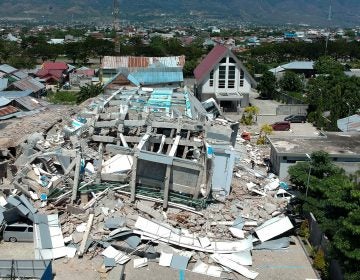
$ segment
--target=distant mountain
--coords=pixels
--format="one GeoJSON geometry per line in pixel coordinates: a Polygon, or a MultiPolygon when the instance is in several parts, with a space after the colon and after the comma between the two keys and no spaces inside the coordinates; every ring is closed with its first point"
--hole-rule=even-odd
{"type": "MultiPolygon", "coordinates": [[[[232,20],[247,22],[277,24],[293,23],[316,24],[327,24],[330,0],[208,0],[120,0],[121,19],[151,19],[169,16],[169,18],[179,16],[188,19],[192,17],[196,19],[202,18],[232,20]]],[[[96,21],[111,21],[112,0],[6,0],[0,0],[0,17],[20,17],[43,18],[58,21],[66,21],[70,19],[84,19],[96,21]]],[[[347,25],[360,25],[360,0],[332,0],[332,24],[347,25]]]]}

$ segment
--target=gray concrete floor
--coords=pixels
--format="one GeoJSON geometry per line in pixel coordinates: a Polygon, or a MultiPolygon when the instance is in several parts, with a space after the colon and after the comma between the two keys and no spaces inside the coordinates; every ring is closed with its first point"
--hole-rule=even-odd
{"type": "MultiPolygon", "coordinates": [[[[291,245],[288,249],[275,251],[262,250],[253,251],[253,266],[249,269],[259,272],[257,280],[294,280],[317,279],[316,275],[301,246],[296,238],[293,238],[297,244],[291,245]]],[[[99,255],[91,259],[87,256],[81,259],[76,258],[68,260],[64,258],[53,261],[53,270],[55,273],[55,280],[112,279],[120,279],[120,266],[108,273],[101,273],[102,257],[99,255]]],[[[160,266],[154,262],[150,262],[148,266],[136,269],[133,268],[133,261],[131,260],[125,265],[125,280],[137,280],[141,279],[152,280],[163,279],[172,280],[181,279],[179,271],[169,268],[160,266]]],[[[0,259],[34,259],[34,250],[33,243],[16,243],[2,242],[0,245],[0,259]]],[[[193,273],[190,271],[185,271],[185,279],[192,280],[211,280],[216,278],[193,273]]],[[[228,279],[247,279],[237,274],[225,274],[222,275],[228,279]]],[[[194,263],[190,263],[188,269],[192,269],[194,263]]]]}

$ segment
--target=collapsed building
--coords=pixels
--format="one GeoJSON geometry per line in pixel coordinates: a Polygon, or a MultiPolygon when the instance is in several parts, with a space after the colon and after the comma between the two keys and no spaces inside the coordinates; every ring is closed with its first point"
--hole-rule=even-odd
{"type": "Polygon", "coordinates": [[[16,221],[29,220],[34,226],[35,260],[50,260],[64,257],[73,258],[76,254],[80,257],[91,251],[92,256],[97,254],[104,257],[104,267],[110,269],[118,264],[123,266],[134,254],[143,257],[134,259],[134,268],[146,265],[147,257],[159,260],[159,265],[185,271],[190,259],[197,261],[191,271],[220,278],[223,272],[235,271],[250,279],[255,279],[259,273],[244,267],[252,264],[251,250],[288,248],[291,242],[289,237],[273,239],[293,228],[292,222],[283,214],[286,203],[275,198],[272,192],[278,188],[279,181],[246,167],[251,160],[239,156],[247,151],[239,151],[239,145],[248,150],[252,160],[261,165],[262,155],[250,145],[244,146],[238,132],[239,124],[222,116],[215,99],[201,104],[187,87],[163,87],[159,88],[124,86],[117,87],[113,84],[103,94],[83,104],[75,116],[63,115],[63,122],[55,122],[42,133],[33,133],[23,140],[16,149],[17,153],[2,167],[11,174],[1,186],[0,205],[0,224],[10,224],[16,221]],[[172,249],[172,245],[181,248],[181,252],[172,249]],[[164,246],[173,253],[163,252],[164,246]]]}
{"type": "MultiPolygon", "coordinates": [[[[133,202],[138,194],[145,193],[153,197],[162,199],[164,208],[172,201],[180,201],[190,205],[200,203],[200,199],[207,198],[211,192],[217,197],[225,197],[229,194],[233,169],[237,154],[233,147],[235,143],[239,124],[221,118],[210,122],[206,118],[207,112],[187,88],[163,88],[159,89],[143,88],[123,88],[93,101],[62,130],[55,127],[48,132],[45,138],[38,134],[31,136],[23,147],[23,152],[14,164],[20,171],[13,182],[23,192],[29,194],[31,190],[39,197],[44,194],[50,201],[56,199],[76,201],[80,190],[82,194],[97,188],[102,188],[101,184],[114,183],[127,183],[133,202]],[[44,171],[44,183],[47,188],[46,192],[33,187],[36,182],[24,180],[22,176],[34,172],[33,164],[44,171]],[[75,171],[74,179],[68,178],[69,173],[75,171]]],[[[86,195],[82,195],[82,203],[86,199],[86,195]]]]}

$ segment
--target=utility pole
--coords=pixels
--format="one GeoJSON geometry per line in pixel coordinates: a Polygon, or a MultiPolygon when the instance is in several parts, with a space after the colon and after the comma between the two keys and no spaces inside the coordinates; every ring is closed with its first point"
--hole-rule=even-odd
{"type": "Polygon", "coordinates": [[[115,33],[115,52],[120,53],[120,38],[118,34],[118,32],[120,29],[120,5],[119,0],[113,0],[113,13],[112,11],[113,17],[113,29],[115,33]]]}

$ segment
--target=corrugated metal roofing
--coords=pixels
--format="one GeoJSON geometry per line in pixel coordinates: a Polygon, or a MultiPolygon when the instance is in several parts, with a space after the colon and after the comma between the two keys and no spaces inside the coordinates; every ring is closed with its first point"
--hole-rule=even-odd
{"type": "Polygon", "coordinates": [[[287,64],[281,65],[281,67],[287,70],[295,69],[312,70],[314,69],[314,62],[312,61],[295,61],[287,64]]]}
{"type": "Polygon", "coordinates": [[[8,79],[6,78],[2,78],[4,79],[0,79],[0,91],[1,91],[7,88],[8,86],[8,79]]]}
{"type": "Polygon", "coordinates": [[[177,68],[173,67],[174,68],[151,68],[141,69],[128,75],[128,79],[134,84],[138,86],[143,85],[147,85],[166,84],[170,83],[179,82],[177,83],[183,82],[183,73],[181,68],[177,68]]]}
{"type": "Polygon", "coordinates": [[[1,65],[0,66],[0,72],[3,72],[9,74],[14,72],[18,70],[17,69],[7,64],[3,64],[1,65]]]}
{"type": "Polygon", "coordinates": [[[0,97],[0,107],[4,106],[10,103],[12,101],[4,97],[0,97]]]}
{"type": "Polygon", "coordinates": [[[216,45],[209,53],[194,70],[194,74],[197,81],[199,81],[203,79],[206,74],[212,70],[214,66],[220,59],[224,57],[228,50],[229,49],[222,45],[216,45]]]}
{"type": "Polygon", "coordinates": [[[131,68],[146,68],[150,65],[160,62],[163,66],[168,67],[183,67],[185,63],[185,56],[158,57],[147,57],[125,56],[104,56],[102,63],[102,68],[105,69],[131,68]]]}
{"type": "Polygon", "coordinates": [[[26,109],[30,111],[32,111],[41,108],[42,106],[37,100],[28,96],[24,96],[26,97],[16,98],[18,99],[14,100],[26,109]]]}
{"type": "Polygon", "coordinates": [[[53,70],[41,69],[36,73],[36,77],[37,76],[46,80],[50,78],[52,78],[58,81],[60,80],[63,74],[63,70],[53,70]]]}
{"type": "Polygon", "coordinates": [[[360,115],[358,114],[356,114],[351,116],[337,120],[337,125],[340,130],[344,132],[347,132],[356,131],[360,132],[360,115]]]}
{"type": "Polygon", "coordinates": [[[21,90],[30,90],[33,92],[37,92],[45,88],[45,87],[43,84],[36,80],[31,77],[26,77],[28,78],[22,79],[13,83],[13,86],[21,90]]]}
{"type": "Polygon", "coordinates": [[[20,71],[18,71],[14,73],[11,74],[15,76],[18,78],[22,79],[28,77],[28,74],[24,72],[19,70],[20,71]]]}
{"type": "Polygon", "coordinates": [[[95,70],[93,69],[78,69],[72,74],[78,75],[82,75],[86,76],[91,77],[95,75],[95,70]]]}
{"type": "Polygon", "coordinates": [[[42,69],[49,70],[63,70],[63,71],[68,69],[68,67],[66,63],[64,62],[45,62],[42,67],[42,69]]]}
{"type": "Polygon", "coordinates": [[[0,116],[4,116],[9,115],[15,113],[19,111],[18,109],[10,105],[2,108],[0,108],[0,116]]]}
{"type": "Polygon", "coordinates": [[[26,90],[24,91],[0,91],[0,97],[4,97],[9,99],[11,100],[22,97],[27,96],[28,96],[33,92],[30,90],[26,90]]]}

